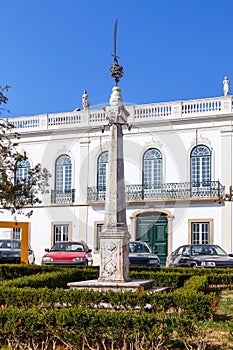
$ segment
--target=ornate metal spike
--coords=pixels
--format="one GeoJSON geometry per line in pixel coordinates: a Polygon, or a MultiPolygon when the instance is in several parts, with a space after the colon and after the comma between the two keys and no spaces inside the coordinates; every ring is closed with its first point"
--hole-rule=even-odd
{"type": "Polygon", "coordinates": [[[113,53],[114,61],[117,65],[118,63],[118,57],[116,55],[116,43],[117,31],[118,19],[116,19],[114,27],[114,55],[113,53]]]}
{"type": "Polygon", "coordinates": [[[116,19],[114,27],[114,35],[113,46],[114,52],[112,55],[114,59],[114,64],[111,66],[110,71],[111,76],[113,77],[117,85],[119,81],[122,77],[124,74],[124,72],[123,67],[118,64],[118,60],[119,58],[116,54],[116,45],[117,31],[118,19],[116,19]]]}

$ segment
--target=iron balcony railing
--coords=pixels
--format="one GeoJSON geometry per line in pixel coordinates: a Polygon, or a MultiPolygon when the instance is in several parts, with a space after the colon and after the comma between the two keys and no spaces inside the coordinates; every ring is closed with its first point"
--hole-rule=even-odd
{"type": "Polygon", "coordinates": [[[51,203],[54,204],[66,204],[73,203],[75,200],[75,189],[71,189],[67,190],[63,190],[65,191],[59,190],[52,190],[51,193],[51,203]]]}
{"type": "MultiPolygon", "coordinates": [[[[225,187],[218,181],[208,181],[206,182],[195,182],[173,183],[167,183],[159,185],[141,185],[143,184],[135,185],[126,185],[126,201],[139,200],[170,200],[179,199],[212,198],[222,198],[224,194],[225,187]]],[[[88,187],[87,194],[87,200],[91,202],[105,201],[106,191],[106,187],[88,187]]]]}

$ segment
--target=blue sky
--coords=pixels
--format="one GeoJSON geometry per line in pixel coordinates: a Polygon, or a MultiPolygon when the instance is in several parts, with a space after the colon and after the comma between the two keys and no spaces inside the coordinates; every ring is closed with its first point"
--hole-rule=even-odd
{"type": "Polygon", "coordinates": [[[133,0],[120,0],[116,1],[102,0],[9,0],[1,2],[1,58],[0,81],[1,85],[9,84],[13,86],[8,93],[10,113],[9,117],[71,111],[81,106],[81,96],[84,89],[88,91],[91,107],[108,103],[114,81],[108,72],[113,61],[111,54],[113,50],[113,31],[115,19],[118,18],[118,32],[117,53],[120,58],[119,63],[124,66],[125,74],[120,83],[124,101],[133,104],[193,99],[219,96],[223,94],[222,81],[226,74],[232,83],[233,92],[233,0],[227,0],[133,0]]]}

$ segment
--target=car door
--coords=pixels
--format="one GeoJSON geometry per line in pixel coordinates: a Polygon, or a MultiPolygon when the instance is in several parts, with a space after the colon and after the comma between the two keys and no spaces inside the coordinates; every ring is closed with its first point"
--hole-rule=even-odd
{"type": "Polygon", "coordinates": [[[177,250],[173,252],[171,256],[169,265],[172,266],[181,266],[180,263],[180,259],[182,258],[182,254],[184,247],[185,246],[182,246],[177,249],[177,250]]]}
{"type": "Polygon", "coordinates": [[[179,266],[185,267],[189,267],[190,265],[190,246],[184,246],[181,254],[179,262],[180,264],[179,266]]]}

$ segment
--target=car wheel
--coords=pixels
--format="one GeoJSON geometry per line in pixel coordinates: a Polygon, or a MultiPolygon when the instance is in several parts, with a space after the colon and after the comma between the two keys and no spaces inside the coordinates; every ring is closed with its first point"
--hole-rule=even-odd
{"type": "Polygon", "coordinates": [[[197,264],[196,263],[192,263],[191,266],[193,268],[197,268],[197,264]]]}

